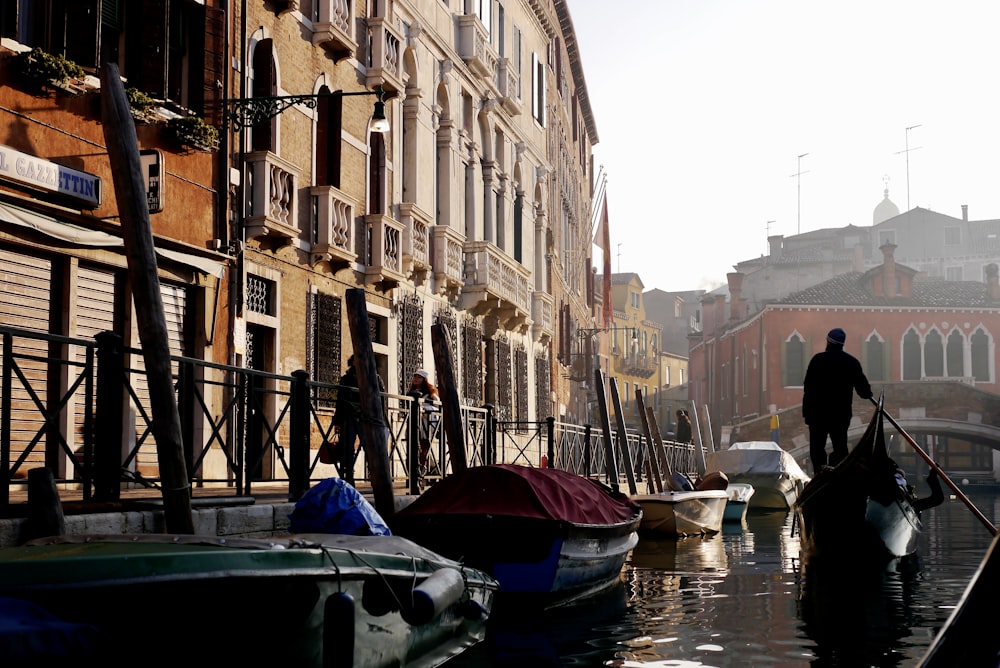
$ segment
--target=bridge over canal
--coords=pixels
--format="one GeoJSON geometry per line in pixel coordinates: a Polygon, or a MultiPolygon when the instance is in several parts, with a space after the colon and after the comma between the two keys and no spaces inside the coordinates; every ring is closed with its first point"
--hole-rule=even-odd
{"type": "MultiPolygon", "coordinates": [[[[883,390],[885,409],[907,433],[953,477],[959,476],[1000,481],[1000,395],[982,391],[965,382],[950,380],[925,380],[920,381],[872,383],[876,395],[883,390]],[[992,451],[992,458],[983,453],[986,447],[992,451]]],[[[808,462],[808,432],[801,415],[801,404],[778,412],[780,428],[778,441],[801,462],[808,462]]],[[[733,426],[726,439],[716,435],[716,443],[726,444],[734,441],[771,440],[770,415],[738,423],[733,426]]],[[[854,443],[860,438],[872,414],[873,406],[855,397],[854,408],[855,417],[849,432],[849,442],[854,443]]],[[[895,430],[887,423],[886,432],[890,436],[895,430]]]]}

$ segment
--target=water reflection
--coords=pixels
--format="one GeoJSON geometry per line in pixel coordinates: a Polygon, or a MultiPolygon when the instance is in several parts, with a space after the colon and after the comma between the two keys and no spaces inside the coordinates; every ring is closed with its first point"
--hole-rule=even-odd
{"type": "Polygon", "coordinates": [[[799,590],[799,616],[803,633],[815,643],[816,659],[812,666],[899,666],[904,658],[897,648],[919,621],[913,610],[914,591],[919,574],[919,562],[914,556],[889,562],[883,569],[863,564],[834,564],[805,561],[801,572],[799,590]]]}
{"type": "MultiPolygon", "coordinates": [[[[486,641],[453,660],[447,666],[618,666],[634,668],[697,667],[836,667],[872,666],[891,668],[916,665],[956,604],[991,542],[991,536],[962,504],[953,501],[925,512],[925,528],[915,557],[894,561],[885,568],[862,571],[842,563],[828,568],[802,561],[792,513],[749,513],[746,529],[728,530],[716,536],[673,539],[641,539],[623,570],[621,585],[585,605],[543,615],[522,614],[497,624],[491,618],[486,641]]],[[[1000,511],[1000,502],[991,494],[975,499],[977,506],[993,519],[1000,511]]]]}

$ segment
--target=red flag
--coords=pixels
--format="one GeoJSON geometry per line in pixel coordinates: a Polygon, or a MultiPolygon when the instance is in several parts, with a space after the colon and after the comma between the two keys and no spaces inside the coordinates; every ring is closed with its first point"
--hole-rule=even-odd
{"type": "Polygon", "coordinates": [[[603,319],[602,326],[606,328],[610,327],[613,319],[611,276],[610,236],[607,202],[606,194],[602,204],[602,214],[598,229],[593,242],[602,249],[603,263],[602,294],[602,309],[603,319]]]}

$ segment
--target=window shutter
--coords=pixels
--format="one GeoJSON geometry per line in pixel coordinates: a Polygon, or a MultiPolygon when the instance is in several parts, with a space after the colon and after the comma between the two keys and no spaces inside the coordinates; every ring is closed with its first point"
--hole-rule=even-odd
{"type": "Polygon", "coordinates": [[[224,60],[225,14],[223,10],[213,7],[205,7],[205,27],[202,46],[203,68],[201,109],[206,123],[217,127],[221,125],[223,112],[222,104],[224,77],[224,60]]]}

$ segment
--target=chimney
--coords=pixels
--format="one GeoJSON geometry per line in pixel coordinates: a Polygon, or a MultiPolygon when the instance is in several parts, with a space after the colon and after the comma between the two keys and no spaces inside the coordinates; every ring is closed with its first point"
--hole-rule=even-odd
{"type": "Polygon", "coordinates": [[[864,246],[859,243],[854,246],[853,253],[853,271],[858,272],[864,272],[864,246]]]}
{"type": "Polygon", "coordinates": [[[720,331],[726,321],[725,314],[726,296],[723,294],[719,294],[714,297],[715,304],[714,313],[714,321],[715,331],[720,331]]]}
{"type": "Polygon", "coordinates": [[[897,296],[898,292],[896,284],[896,279],[894,255],[894,251],[897,246],[891,243],[886,243],[880,247],[884,257],[883,266],[883,295],[889,298],[897,296]]]}
{"type": "Polygon", "coordinates": [[[997,264],[991,262],[985,269],[989,297],[992,302],[1000,302],[1000,275],[1000,271],[997,264]]]}
{"type": "Polygon", "coordinates": [[[782,251],[783,235],[777,235],[768,237],[769,249],[769,254],[773,262],[774,261],[782,260],[782,251]]]}
{"type": "Polygon", "coordinates": [[[968,206],[967,204],[963,204],[962,206],[961,204],[962,213],[962,217],[963,221],[968,222],[968,206]]]}
{"type": "Polygon", "coordinates": [[[730,295],[730,321],[738,321],[744,317],[744,301],[742,297],[742,289],[744,274],[737,272],[729,272],[727,277],[730,295]]]}

